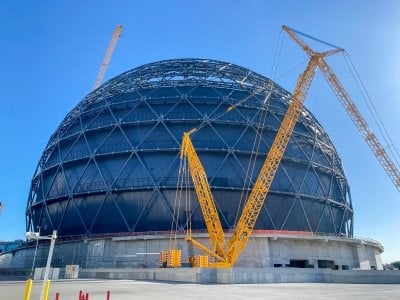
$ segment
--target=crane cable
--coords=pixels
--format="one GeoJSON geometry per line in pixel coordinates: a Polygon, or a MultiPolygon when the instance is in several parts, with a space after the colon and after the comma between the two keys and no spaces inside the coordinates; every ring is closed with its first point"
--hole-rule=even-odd
{"type": "Polygon", "coordinates": [[[385,141],[386,147],[389,151],[395,163],[399,169],[399,164],[400,156],[399,152],[395,146],[392,139],[383,122],[368,92],[363,83],[355,66],[348,53],[342,48],[330,43],[326,42],[302,32],[299,31],[292,28],[289,29],[296,33],[304,36],[308,38],[336,49],[342,49],[344,60],[352,76],[361,95],[377,126],[382,138],[385,141]]]}
{"type": "Polygon", "coordinates": [[[175,249],[178,229],[179,221],[179,211],[182,197],[182,193],[184,176],[186,165],[186,159],[184,158],[180,159],[180,163],[178,173],[177,187],[176,189],[174,201],[173,212],[169,242],[169,246],[168,249],[175,249]]]}
{"type": "MultiPolygon", "coordinates": [[[[256,130],[255,138],[253,143],[250,160],[246,170],[245,179],[242,189],[241,195],[237,209],[234,224],[236,225],[238,219],[241,206],[244,200],[247,199],[249,194],[253,176],[260,147],[265,126],[265,122],[268,110],[267,107],[274,88],[274,83],[270,78],[268,93],[264,99],[259,123],[259,127],[261,130],[256,130]]],[[[249,95],[227,109],[227,110],[220,113],[207,121],[203,121],[200,125],[194,128],[193,132],[197,131],[206,126],[211,121],[216,120],[228,113],[234,108],[240,105],[248,100],[258,93],[265,91],[265,88],[261,89],[256,89],[249,95]]],[[[281,29],[278,39],[271,70],[271,77],[276,77],[283,43],[285,35],[281,29]]],[[[236,82],[246,89],[244,83],[247,77],[247,76],[241,81],[236,80],[236,82]]]]}
{"type": "MultiPolygon", "coordinates": [[[[258,88],[253,90],[253,92],[224,111],[223,111],[211,118],[206,121],[204,121],[198,126],[190,130],[192,134],[201,129],[211,122],[219,119],[225,115],[231,112],[234,108],[250,99],[255,95],[265,90],[265,88],[258,88]]],[[[189,189],[189,177],[188,170],[186,170],[186,176],[187,180],[185,185],[186,193],[186,207],[188,207],[187,212],[187,225],[186,227],[187,235],[191,235],[192,228],[191,217],[192,214],[190,208],[190,197],[191,189],[189,189]]],[[[256,136],[253,145],[252,155],[257,155],[260,143],[262,139],[262,131],[260,132],[256,130],[256,136]],[[256,142],[258,136],[258,140],[257,151],[254,150],[256,142]]],[[[268,93],[264,99],[263,103],[265,108],[272,94],[274,84],[272,80],[270,80],[269,83],[270,88],[268,93]]],[[[242,193],[238,207],[236,216],[234,224],[236,224],[238,218],[239,212],[240,207],[244,197],[244,193],[246,180],[242,189],[242,193]]],[[[260,118],[262,120],[261,124],[264,124],[267,113],[267,109],[263,109],[262,114],[260,118]]],[[[250,164],[252,159],[250,159],[245,179],[249,178],[248,187],[251,183],[251,179],[252,175],[250,177],[248,176],[250,164]]],[[[235,81],[239,83],[245,90],[244,81],[235,81]]],[[[251,174],[253,174],[256,158],[254,161],[252,169],[251,174]]],[[[182,185],[177,184],[177,189],[183,189],[182,185]]],[[[260,125],[261,129],[265,126],[260,125]]],[[[175,207],[174,209],[174,216],[175,214],[175,207]]],[[[249,192],[247,191],[247,197],[249,192]]],[[[215,203],[217,206],[219,204],[215,203]]],[[[181,171],[178,172],[181,174],[181,171]]]]}
{"type": "Polygon", "coordinates": [[[185,224],[186,228],[186,233],[188,237],[192,235],[192,230],[191,213],[192,215],[191,208],[191,190],[189,187],[190,182],[188,166],[187,162],[187,158],[185,156],[185,165],[184,172],[185,184],[186,188],[185,189],[186,203],[185,208],[186,206],[186,220],[185,224]]]}
{"type": "MultiPolygon", "coordinates": [[[[235,104],[231,105],[227,110],[222,112],[210,119],[210,121],[216,120],[228,113],[234,108],[244,103],[256,94],[265,91],[265,87],[261,88],[257,88],[253,90],[250,94],[235,104]]],[[[277,66],[279,63],[280,55],[283,42],[285,35],[283,34],[283,30],[281,29],[278,39],[278,41],[275,52],[273,60],[273,64],[271,70],[271,74],[275,74],[272,77],[276,76],[277,70],[277,66]]],[[[206,126],[209,121],[207,122],[203,121],[201,124],[193,129],[193,132],[197,131],[206,126]]],[[[246,89],[246,85],[245,87],[244,83],[247,76],[241,81],[236,80],[234,81],[242,86],[242,88],[246,89]]],[[[269,86],[273,85],[273,83],[271,79],[270,78],[269,86]]],[[[271,89],[273,88],[272,86],[271,89]]]]}
{"type": "MultiPolygon", "coordinates": [[[[268,111],[268,106],[263,106],[265,107],[261,107],[261,114],[260,119],[259,126],[256,130],[255,138],[253,144],[249,161],[247,168],[239,202],[237,208],[234,223],[235,227],[236,226],[241,210],[242,204],[249,196],[251,186],[257,159],[259,152],[265,126],[266,118],[268,111]]],[[[283,31],[281,28],[278,38],[274,54],[272,66],[271,67],[270,76],[273,80],[276,76],[282,50],[282,47],[285,35],[284,36],[283,31]]],[[[272,94],[273,90],[273,82],[274,81],[270,80],[270,86],[269,91],[264,100],[264,104],[269,104],[269,100],[272,94]]]]}
{"type": "Polygon", "coordinates": [[[278,41],[275,49],[272,66],[271,68],[270,75],[272,79],[275,79],[277,72],[278,66],[280,59],[283,43],[285,36],[283,33],[283,29],[281,29],[278,37],[278,41]]]}
{"type": "Polygon", "coordinates": [[[392,139],[377,110],[363,82],[362,81],[360,76],[355,66],[348,53],[344,51],[343,54],[344,60],[352,76],[361,95],[363,100],[372,116],[377,127],[385,143],[386,147],[389,151],[398,168],[400,168],[400,156],[399,152],[395,146],[392,139]]]}
{"type": "MultiPolygon", "coordinates": [[[[274,87],[274,82],[270,79],[268,83],[269,85],[268,92],[264,99],[263,103],[261,103],[262,107],[259,125],[260,130],[256,130],[255,137],[252,148],[251,155],[245,176],[245,181],[243,185],[240,199],[235,218],[234,224],[236,225],[239,216],[240,208],[244,199],[247,199],[249,194],[258,154],[262,139],[265,122],[268,110],[268,106],[274,87]]],[[[254,89],[250,94],[236,103],[231,105],[227,110],[223,111],[209,119],[204,121],[198,126],[193,128],[190,132],[194,133],[207,125],[211,122],[219,119],[230,112],[236,107],[247,101],[255,95],[261,92],[266,91],[266,87],[254,89]]],[[[285,35],[283,34],[283,30],[281,29],[278,39],[271,70],[271,77],[276,77],[278,67],[283,43],[285,35]]],[[[236,83],[240,84],[242,88],[247,89],[244,83],[249,74],[247,74],[241,81],[235,80],[236,83]]],[[[189,216],[189,224],[190,228],[186,229],[191,232],[191,219],[189,216]]],[[[188,181],[185,188],[188,189],[188,181]]]]}
{"type": "Polygon", "coordinates": [[[309,57],[305,56],[304,60],[303,60],[299,63],[293,67],[277,76],[278,67],[280,60],[282,50],[283,46],[284,40],[286,36],[281,28],[278,40],[274,54],[273,60],[273,64],[271,68],[270,74],[270,78],[274,80],[275,82],[292,72],[298,68],[305,65],[309,61],[309,57]]]}
{"type": "Polygon", "coordinates": [[[274,80],[278,81],[280,79],[292,72],[298,68],[305,65],[309,60],[309,59],[307,56],[305,59],[287,71],[286,71],[275,78],[274,80]]]}
{"type": "Polygon", "coordinates": [[[264,130],[266,126],[265,127],[266,121],[266,117],[268,113],[268,108],[269,100],[272,94],[273,88],[273,83],[274,82],[270,81],[270,89],[264,100],[264,107],[261,108],[260,120],[258,125],[258,129],[255,130],[255,138],[253,144],[249,161],[247,168],[239,202],[236,213],[234,224],[236,225],[239,217],[239,213],[241,210],[242,203],[249,197],[250,189],[251,186],[257,159],[259,152],[264,130]]]}

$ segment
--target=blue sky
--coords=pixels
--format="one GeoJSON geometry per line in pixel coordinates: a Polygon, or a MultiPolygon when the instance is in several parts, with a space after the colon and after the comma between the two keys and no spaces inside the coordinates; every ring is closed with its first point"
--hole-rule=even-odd
{"type": "MultiPolygon", "coordinates": [[[[0,4],[0,135],[2,142],[0,148],[0,200],[6,204],[0,219],[0,240],[22,239],[25,229],[25,209],[31,179],[40,156],[50,136],[64,117],[91,89],[113,31],[117,24],[123,24],[124,30],[104,79],[109,79],[125,71],[143,64],[163,59],[187,57],[211,58],[236,63],[269,77],[281,26],[284,24],[346,48],[389,131],[396,146],[400,147],[399,119],[400,109],[400,2],[395,0],[305,1],[160,1],[20,1],[2,0],[0,4]]],[[[317,75],[305,103],[330,135],[342,159],[351,188],[355,217],[355,235],[379,240],[385,246],[384,263],[400,259],[400,240],[398,232],[400,225],[400,195],[379,164],[321,75],[317,75]]],[[[291,92],[302,67],[286,72],[305,59],[304,54],[285,36],[275,80],[291,92]]],[[[363,102],[352,81],[343,58],[339,55],[328,60],[367,119],[371,120],[363,102]]]]}

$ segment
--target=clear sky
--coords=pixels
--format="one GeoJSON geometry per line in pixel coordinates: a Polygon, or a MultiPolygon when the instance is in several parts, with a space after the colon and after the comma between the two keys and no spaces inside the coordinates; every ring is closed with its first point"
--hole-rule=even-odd
{"type": "MultiPolygon", "coordinates": [[[[31,179],[41,154],[49,138],[64,117],[91,89],[113,31],[117,24],[123,24],[124,29],[106,74],[105,80],[143,64],[163,59],[188,57],[209,58],[232,62],[269,76],[281,28],[284,24],[346,48],[390,133],[396,146],[400,149],[400,83],[400,1],[345,0],[331,1],[260,1],[183,1],[76,1],[33,1],[1,0],[0,8],[0,200],[6,204],[0,219],[0,240],[22,239],[25,229],[25,210],[31,179]]],[[[400,195],[379,164],[321,75],[316,76],[305,104],[329,133],[341,157],[351,188],[355,217],[355,235],[379,240],[385,246],[384,263],[400,259],[400,195]]],[[[297,77],[305,65],[286,73],[305,59],[304,54],[286,37],[283,43],[275,80],[291,92],[297,77]]],[[[370,119],[363,102],[357,93],[341,55],[328,59],[361,110],[370,119]]]]}

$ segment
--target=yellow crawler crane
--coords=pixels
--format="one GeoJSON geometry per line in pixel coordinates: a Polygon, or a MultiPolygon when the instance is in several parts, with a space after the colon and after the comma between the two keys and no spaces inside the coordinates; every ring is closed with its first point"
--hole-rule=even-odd
{"type": "MultiPolygon", "coordinates": [[[[318,62],[318,66],[322,73],[346,111],[358,129],[387,174],[394,184],[398,191],[400,191],[400,172],[376,136],[368,125],[366,121],[342,85],[339,80],[325,60],[322,57],[318,62]]],[[[311,57],[317,54],[313,49],[302,40],[299,37],[296,33],[307,36],[308,37],[314,39],[314,38],[283,25],[282,29],[286,31],[293,41],[311,57]]]]}
{"type": "Polygon", "coordinates": [[[228,243],[225,242],[225,237],[214,202],[204,169],[199,159],[191,141],[190,136],[195,130],[184,133],[182,141],[181,158],[187,158],[189,165],[189,169],[200,205],[206,224],[210,239],[213,249],[209,249],[195,240],[189,235],[186,240],[205,253],[212,256],[216,259],[216,263],[210,263],[209,267],[222,267],[229,268],[234,266],[240,254],[246,246],[250,237],[276,172],[301,111],[303,103],[305,99],[318,66],[322,58],[342,51],[342,48],[320,53],[314,53],[311,57],[309,62],[304,72],[300,75],[295,88],[291,102],[265,161],[262,167],[255,184],[245,205],[243,211],[239,220],[228,243]]]}

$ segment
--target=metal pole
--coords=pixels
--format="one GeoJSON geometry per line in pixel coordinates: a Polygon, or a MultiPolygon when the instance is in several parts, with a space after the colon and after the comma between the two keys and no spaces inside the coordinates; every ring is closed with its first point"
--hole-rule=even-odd
{"type": "Polygon", "coordinates": [[[44,298],[46,282],[48,278],[50,266],[52,258],[55,242],[55,241],[57,237],[57,232],[55,229],[51,237],[51,242],[48,257],[43,280],[40,298],[41,300],[45,300],[44,298]]]}
{"type": "MultiPolygon", "coordinates": [[[[36,241],[36,245],[34,255],[32,266],[32,268],[30,276],[32,279],[34,276],[34,267],[36,259],[37,250],[38,248],[38,244],[39,238],[37,238],[36,241]]],[[[39,230],[38,231],[40,236],[40,227],[38,227],[39,230]]]]}

